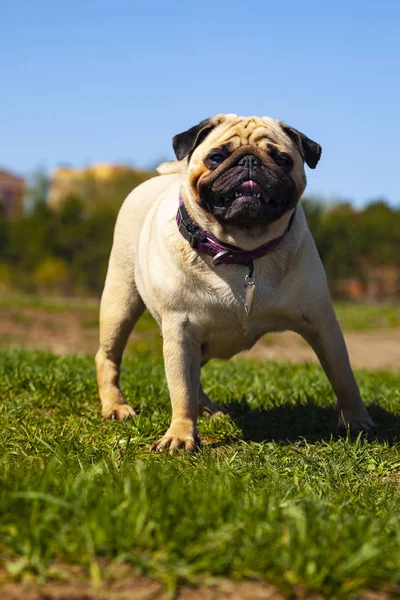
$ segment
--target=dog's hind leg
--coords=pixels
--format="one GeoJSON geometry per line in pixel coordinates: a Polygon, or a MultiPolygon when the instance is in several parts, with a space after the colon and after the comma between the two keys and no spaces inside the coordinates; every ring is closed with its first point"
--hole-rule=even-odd
{"type": "MultiPolygon", "coordinates": [[[[200,380],[199,393],[198,399],[199,415],[206,417],[208,417],[213,415],[218,416],[225,416],[229,413],[222,407],[214,403],[210,398],[205,392],[202,385],[200,380]]],[[[208,361],[206,360],[201,363],[201,369],[208,361]]]]}
{"type": "Polygon", "coordinates": [[[109,268],[101,301],[100,314],[100,347],[96,356],[97,378],[98,387],[102,408],[102,415],[106,418],[121,420],[131,416],[136,416],[134,411],[124,400],[119,384],[119,373],[123,352],[130,334],[136,322],[144,311],[145,306],[137,290],[134,279],[133,264],[131,270],[125,265],[118,264],[111,255],[109,268]]]}
{"type": "Polygon", "coordinates": [[[337,410],[339,414],[338,428],[341,429],[348,425],[352,432],[358,433],[362,430],[372,436],[375,430],[375,425],[368,412],[363,402],[349,362],[349,358],[342,332],[336,318],[330,299],[326,297],[321,309],[310,314],[307,319],[307,324],[299,332],[315,351],[337,397],[337,410]]]}
{"type": "Polygon", "coordinates": [[[212,416],[210,415],[219,416],[223,416],[227,415],[227,411],[222,407],[214,403],[204,391],[201,383],[200,382],[199,397],[199,414],[203,416],[212,416]]]}

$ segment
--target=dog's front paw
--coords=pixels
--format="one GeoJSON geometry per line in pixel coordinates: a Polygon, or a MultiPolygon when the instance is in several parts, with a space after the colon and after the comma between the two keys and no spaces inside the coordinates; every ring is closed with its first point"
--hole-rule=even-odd
{"type": "Polygon", "coordinates": [[[102,412],[103,417],[108,419],[115,420],[124,420],[130,417],[137,417],[136,413],[133,408],[126,404],[117,404],[103,409],[102,412]]]}
{"type": "Polygon", "coordinates": [[[339,412],[338,429],[339,433],[343,435],[349,427],[351,435],[357,435],[362,432],[366,433],[369,439],[372,439],[376,433],[376,426],[365,407],[356,414],[351,413],[347,413],[343,410],[339,412]]]}
{"type": "Polygon", "coordinates": [[[193,452],[196,450],[196,446],[199,444],[199,440],[195,426],[192,421],[181,420],[173,422],[164,436],[160,439],[154,442],[151,447],[151,451],[160,452],[168,449],[170,454],[177,450],[183,449],[187,452],[193,452]]]}

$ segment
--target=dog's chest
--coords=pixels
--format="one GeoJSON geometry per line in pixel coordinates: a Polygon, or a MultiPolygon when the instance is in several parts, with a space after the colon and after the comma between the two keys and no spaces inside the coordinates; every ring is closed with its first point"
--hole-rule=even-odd
{"type": "Polygon", "coordinates": [[[193,317],[199,323],[202,334],[202,351],[203,359],[214,358],[228,358],[243,350],[251,348],[262,335],[268,332],[286,329],[291,316],[284,306],[285,302],[286,292],[275,278],[271,277],[256,278],[252,290],[253,297],[249,296],[244,276],[231,281],[227,284],[222,284],[215,288],[213,294],[202,294],[201,308],[193,317]]]}
{"type": "Polygon", "coordinates": [[[212,358],[229,358],[237,353],[251,348],[261,336],[269,331],[277,331],[285,328],[280,320],[272,318],[268,322],[261,323],[250,319],[245,323],[238,322],[233,320],[226,322],[222,325],[215,327],[211,327],[206,331],[202,341],[201,350],[203,360],[208,360],[212,358]]]}

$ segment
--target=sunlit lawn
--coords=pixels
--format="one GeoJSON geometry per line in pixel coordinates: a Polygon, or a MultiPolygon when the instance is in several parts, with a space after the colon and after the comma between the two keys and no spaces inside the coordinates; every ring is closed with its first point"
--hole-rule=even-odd
{"type": "Polygon", "coordinates": [[[173,587],[182,581],[201,582],[211,577],[260,578],[277,585],[284,593],[321,591],[327,598],[344,598],[356,591],[400,584],[400,443],[400,374],[358,372],[358,379],[365,399],[379,427],[379,438],[371,443],[334,438],[333,394],[319,367],[243,362],[226,363],[214,362],[204,369],[204,386],[212,398],[230,409],[231,418],[200,418],[201,448],[195,456],[152,455],[148,450],[151,442],[166,430],[171,415],[161,358],[156,355],[136,355],[125,360],[122,381],[128,401],[139,411],[138,419],[120,423],[101,421],[92,358],[58,357],[39,352],[2,350],[0,354],[0,555],[10,577],[18,579],[28,574],[44,579],[53,563],[80,565],[88,569],[88,576],[101,580],[106,564],[119,560],[173,587]]]}

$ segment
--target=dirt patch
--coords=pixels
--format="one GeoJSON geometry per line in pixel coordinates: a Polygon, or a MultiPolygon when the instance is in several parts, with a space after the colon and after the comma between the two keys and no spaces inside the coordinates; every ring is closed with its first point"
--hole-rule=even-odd
{"type": "MultiPolygon", "coordinates": [[[[352,365],[356,368],[400,370],[400,329],[395,330],[387,330],[360,332],[345,332],[344,336],[352,365]]],[[[269,334],[255,345],[250,351],[241,353],[238,357],[260,360],[274,360],[281,361],[319,363],[318,359],[313,351],[300,336],[292,332],[287,332],[279,334],[269,334]]]]}
{"type": "MultiPolygon", "coordinates": [[[[168,592],[163,585],[149,578],[137,575],[126,577],[104,583],[94,588],[89,581],[49,582],[41,585],[33,583],[28,584],[6,583],[0,587],[0,600],[134,600],[260,600],[285,600],[288,596],[282,595],[276,587],[260,581],[245,581],[241,582],[225,580],[212,585],[191,586],[187,585],[180,586],[174,593],[168,592]]],[[[352,595],[353,600],[393,600],[398,597],[398,591],[392,590],[366,591],[352,595]]],[[[307,594],[303,588],[293,589],[290,597],[300,600],[326,600],[326,596],[318,593],[307,594]]]]}
{"type": "Polygon", "coordinates": [[[212,586],[191,587],[186,585],[179,587],[175,595],[168,593],[164,586],[146,577],[138,576],[132,576],[102,584],[97,590],[92,587],[89,582],[78,581],[65,583],[29,584],[6,583],[0,590],[0,600],[133,600],[180,600],[284,600],[284,596],[273,586],[260,582],[242,582],[224,581],[212,586]]]}
{"type": "Polygon", "coordinates": [[[41,349],[50,350],[54,353],[60,355],[75,353],[94,353],[98,343],[98,328],[92,309],[53,311],[45,308],[25,307],[6,308],[2,307],[0,311],[0,343],[9,347],[20,347],[32,349],[41,349]]]}
{"type": "MultiPolygon", "coordinates": [[[[49,350],[58,355],[64,355],[73,353],[94,355],[98,347],[97,307],[54,311],[39,307],[25,307],[0,307],[0,344],[7,347],[19,347],[49,350]]],[[[352,365],[356,368],[400,370],[400,329],[360,332],[345,332],[345,337],[352,365]]],[[[300,336],[290,331],[279,334],[268,334],[249,351],[241,353],[238,357],[265,361],[268,360],[319,363],[313,351],[300,336]]],[[[154,328],[148,331],[134,331],[129,341],[143,345],[143,349],[151,349],[158,344],[158,331],[154,328]]]]}

